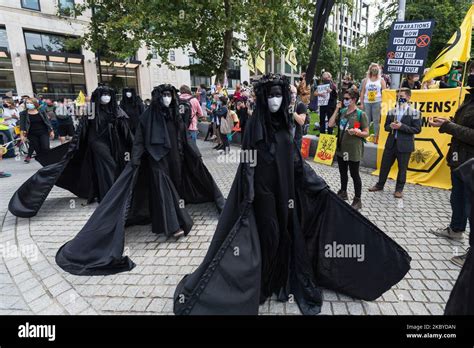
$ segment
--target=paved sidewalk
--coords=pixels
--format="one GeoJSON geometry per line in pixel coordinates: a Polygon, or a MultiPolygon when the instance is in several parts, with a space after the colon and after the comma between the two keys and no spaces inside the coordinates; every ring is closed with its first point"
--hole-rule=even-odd
{"type": "MultiPolygon", "coordinates": [[[[194,220],[194,226],[189,235],[176,241],[152,234],[149,226],[135,226],[126,230],[126,252],[138,266],[130,272],[110,276],[82,277],[66,274],[55,264],[54,257],[59,247],[75,236],[98,205],[83,206],[84,201],[61,189],[54,188],[37,216],[31,219],[16,218],[7,211],[8,201],[15,190],[41,166],[34,161],[28,165],[13,159],[0,161],[0,169],[14,174],[11,178],[0,179],[0,310],[0,314],[172,314],[174,288],[178,281],[197,267],[206,253],[217,223],[217,214],[213,204],[189,205],[188,209],[194,220]],[[19,257],[15,248],[23,250],[19,257]]],[[[349,314],[358,315],[371,314],[402,315],[441,314],[460,269],[449,261],[452,256],[465,251],[467,242],[455,242],[436,237],[426,232],[431,228],[448,225],[450,217],[449,191],[407,184],[403,201],[393,198],[394,181],[390,181],[384,192],[368,193],[367,189],[377,181],[367,172],[362,174],[364,214],[407,250],[413,259],[411,271],[401,282],[374,302],[356,300],[346,296],[325,290],[322,314],[349,314]]],[[[238,165],[218,163],[217,156],[210,143],[198,142],[206,165],[226,197],[238,165]]],[[[272,299],[260,307],[260,314],[300,314],[296,304],[278,302],[272,299]]],[[[312,167],[324,178],[336,192],[339,188],[339,176],[337,168],[311,163],[312,167]]],[[[350,182],[349,191],[352,199],[353,188],[350,182]]]]}

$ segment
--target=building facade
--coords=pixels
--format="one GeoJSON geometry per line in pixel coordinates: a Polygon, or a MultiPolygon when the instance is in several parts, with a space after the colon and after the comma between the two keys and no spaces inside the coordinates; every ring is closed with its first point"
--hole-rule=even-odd
{"type": "MultiPolygon", "coordinates": [[[[75,99],[81,91],[89,96],[101,80],[116,89],[119,95],[123,87],[135,87],[143,99],[150,98],[153,87],[163,83],[169,83],[179,87],[182,83],[195,87],[202,83],[210,86],[211,78],[194,75],[190,70],[170,69],[155,56],[147,63],[146,58],[150,52],[146,47],[140,48],[135,56],[128,60],[110,62],[102,59],[99,67],[95,53],[83,47],[71,47],[71,38],[80,37],[84,34],[90,20],[90,11],[76,18],[68,17],[68,12],[74,5],[81,3],[85,0],[0,0],[0,97],[10,92],[14,95],[40,95],[55,100],[66,97],[75,99]]],[[[248,68],[245,62],[232,61],[228,76],[229,87],[233,87],[239,81],[248,79],[249,75],[248,68]]],[[[181,48],[170,51],[169,61],[178,66],[189,65],[193,58],[181,48]]]]}
{"type": "Polygon", "coordinates": [[[369,5],[367,1],[361,0],[354,0],[353,4],[353,8],[351,12],[349,12],[346,6],[336,5],[328,19],[327,28],[329,30],[336,33],[339,45],[342,38],[342,46],[352,50],[356,48],[358,43],[365,45],[367,44],[367,38],[369,23],[369,5]]]}

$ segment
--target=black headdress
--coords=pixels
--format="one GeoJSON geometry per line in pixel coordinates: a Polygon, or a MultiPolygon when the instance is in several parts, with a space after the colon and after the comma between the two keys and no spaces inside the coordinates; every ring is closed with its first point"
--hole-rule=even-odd
{"type": "Polygon", "coordinates": [[[115,90],[107,86],[99,85],[93,92],[91,96],[91,103],[93,112],[93,116],[91,120],[95,123],[95,126],[97,131],[102,128],[103,125],[108,122],[112,119],[118,116],[118,112],[119,108],[117,103],[116,94],[115,90]],[[108,94],[112,97],[109,103],[105,105],[101,103],[101,98],[104,94],[108,94]]]}
{"type": "Polygon", "coordinates": [[[166,138],[167,134],[165,131],[165,120],[171,119],[177,122],[179,117],[177,90],[175,87],[169,84],[163,84],[154,88],[152,92],[152,100],[150,108],[151,112],[150,137],[150,141],[151,145],[166,144],[170,145],[166,138]],[[172,100],[168,108],[163,103],[162,98],[165,91],[171,92],[172,100]]]}
{"type": "Polygon", "coordinates": [[[254,89],[256,96],[256,107],[246,131],[243,143],[243,148],[260,148],[271,155],[274,141],[275,124],[290,131],[292,124],[292,119],[289,110],[291,99],[290,81],[287,76],[276,74],[269,74],[264,76],[254,84],[254,89]],[[283,100],[280,109],[277,113],[272,115],[269,110],[267,101],[271,88],[276,85],[281,86],[283,100]]]}
{"type": "Polygon", "coordinates": [[[133,88],[125,87],[124,89],[123,87],[122,94],[121,105],[124,104],[131,104],[135,106],[136,105],[138,100],[137,95],[135,88],[133,88]],[[127,92],[131,92],[132,96],[129,99],[126,95],[127,92]]]}

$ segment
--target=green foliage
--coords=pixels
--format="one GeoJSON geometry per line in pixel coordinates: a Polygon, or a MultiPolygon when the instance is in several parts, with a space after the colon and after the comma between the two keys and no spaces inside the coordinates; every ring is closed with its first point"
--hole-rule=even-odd
{"type": "MultiPolygon", "coordinates": [[[[467,11],[471,5],[471,0],[408,0],[406,6],[405,20],[408,21],[416,20],[435,19],[435,27],[429,52],[427,66],[431,65],[446,43],[459,27],[465,16],[467,11]]],[[[379,13],[377,17],[378,22],[381,24],[379,30],[368,37],[368,43],[366,55],[371,61],[378,62],[382,62],[385,60],[386,50],[391,24],[397,19],[398,0],[391,0],[384,3],[384,7],[379,7],[379,13]]],[[[371,63],[367,60],[366,63],[371,63]]]]}
{"type": "MultiPolygon", "coordinates": [[[[284,53],[293,44],[296,48],[298,62],[307,63],[309,56],[310,25],[316,7],[315,0],[265,0],[208,0],[204,1],[186,0],[85,0],[83,4],[76,5],[72,15],[78,16],[91,9],[95,10],[89,29],[82,39],[82,44],[93,51],[100,51],[102,55],[111,59],[115,58],[124,59],[133,55],[144,44],[155,51],[163,63],[173,68],[191,69],[204,75],[210,76],[216,74],[221,80],[231,58],[248,59],[248,52],[255,57],[262,48],[274,50],[276,54],[284,53]],[[170,49],[182,48],[193,54],[197,63],[178,66],[168,60],[170,49]]],[[[336,69],[338,60],[334,55],[337,44],[329,35],[325,34],[321,55],[321,68],[332,71],[336,69]]],[[[343,3],[352,8],[353,0],[338,0],[337,3],[343,3]]],[[[153,55],[149,54],[148,59],[153,55]]]]}

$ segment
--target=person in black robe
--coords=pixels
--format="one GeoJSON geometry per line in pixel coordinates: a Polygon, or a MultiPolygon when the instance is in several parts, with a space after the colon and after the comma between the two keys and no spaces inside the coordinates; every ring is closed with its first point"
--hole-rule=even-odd
{"type": "Polygon", "coordinates": [[[474,315],[474,258],[472,249],[474,242],[474,238],[472,230],[474,225],[474,159],[471,159],[456,169],[469,188],[471,196],[470,214],[469,221],[471,232],[469,239],[469,249],[463,266],[451,293],[445,309],[445,315],[474,315]]]}
{"type": "Polygon", "coordinates": [[[124,110],[128,117],[129,123],[129,127],[134,135],[139,121],[139,117],[145,110],[145,106],[141,98],[137,94],[135,88],[124,88],[122,92],[122,98],[120,102],[120,107],[124,110]]]}
{"type": "Polygon", "coordinates": [[[71,142],[63,144],[35,158],[44,166],[20,187],[12,197],[9,203],[9,210],[15,216],[27,218],[35,216],[38,212],[54,185],[67,190],[90,203],[96,200],[101,201],[125,167],[130,158],[133,141],[133,137],[128,126],[127,116],[117,104],[114,90],[105,86],[100,86],[92,93],[89,115],[80,118],[79,125],[71,142]]]}
{"type": "Polygon", "coordinates": [[[178,237],[189,234],[193,223],[183,204],[194,203],[215,202],[219,213],[224,205],[224,198],[201,158],[187,142],[186,131],[183,121],[179,114],[176,89],[170,85],[160,85],[153,90],[151,106],[140,117],[133,147],[131,161],[78,235],[60,248],[56,256],[56,263],[67,272],[78,275],[107,275],[131,270],[135,265],[129,258],[123,255],[125,226],[151,224],[152,232],[170,237],[178,237]]]}
{"type": "Polygon", "coordinates": [[[290,96],[289,80],[284,76],[267,74],[255,86],[257,101],[256,109],[248,121],[242,146],[244,151],[256,151],[257,161],[252,163],[243,161],[239,167],[208,252],[202,263],[195,272],[184,277],[176,288],[174,298],[174,313],[180,315],[256,315],[260,304],[275,293],[280,301],[295,299],[303,314],[319,314],[322,304],[321,287],[329,288],[347,295],[366,300],[374,300],[403,278],[409,270],[411,259],[405,250],[369,221],[339,198],[302,158],[292,138],[291,130],[292,122],[289,112],[290,96]],[[356,249],[362,251],[356,256],[356,249]]]}

